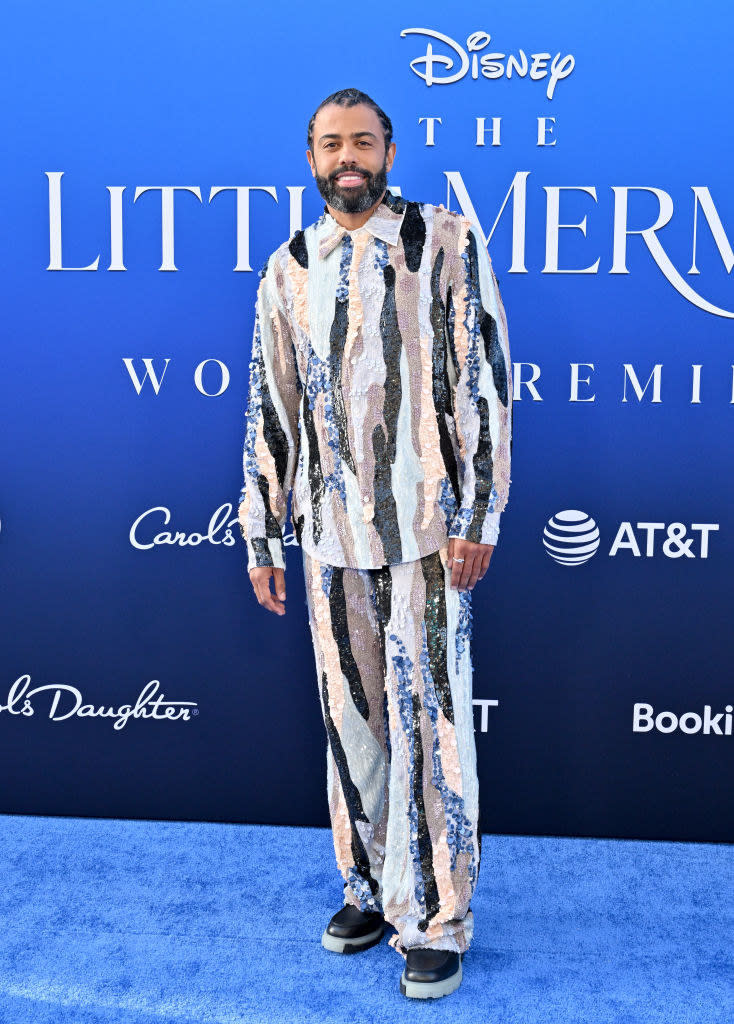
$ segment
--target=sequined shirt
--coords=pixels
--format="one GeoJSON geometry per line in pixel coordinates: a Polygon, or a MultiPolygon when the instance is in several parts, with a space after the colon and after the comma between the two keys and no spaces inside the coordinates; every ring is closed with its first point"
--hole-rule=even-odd
{"type": "Polygon", "coordinates": [[[366,569],[413,560],[436,551],[452,536],[492,545],[498,540],[500,515],[508,500],[512,438],[512,386],[507,321],[492,263],[475,225],[464,216],[432,204],[406,200],[389,189],[362,228],[349,230],[334,220],[326,207],[317,221],[291,235],[267,260],[261,271],[256,301],[243,458],[244,482],[238,504],[238,523],[247,546],[248,569],[266,565],[284,567],[284,533],[290,493],[294,540],[313,556],[329,564],[366,569]]]}

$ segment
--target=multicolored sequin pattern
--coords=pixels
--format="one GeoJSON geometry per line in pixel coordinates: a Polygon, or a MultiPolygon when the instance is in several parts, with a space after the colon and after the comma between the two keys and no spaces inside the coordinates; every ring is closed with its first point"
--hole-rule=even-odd
{"type": "Polygon", "coordinates": [[[512,435],[512,377],[506,318],[491,260],[471,221],[440,206],[409,201],[389,191],[363,227],[350,232],[331,217],[326,206],[318,220],[282,244],[263,266],[256,306],[243,463],[244,483],[238,503],[238,521],[248,549],[248,570],[261,564],[285,567],[283,545],[289,495],[296,542],[320,560],[336,566],[368,569],[414,560],[436,550],[452,536],[485,543],[497,543],[500,516],[508,500],[512,435]]]}
{"type": "Polygon", "coordinates": [[[397,931],[389,943],[399,952],[422,945],[463,952],[471,942],[474,924],[470,904],[478,879],[481,851],[476,753],[472,709],[472,664],[466,611],[472,594],[452,588],[447,543],[437,551],[411,562],[364,570],[326,565],[302,550],[309,618],[327,736],[327,792],[337,864],[344,881],[344,901],[364,910],[380,910],[397,931]]]}

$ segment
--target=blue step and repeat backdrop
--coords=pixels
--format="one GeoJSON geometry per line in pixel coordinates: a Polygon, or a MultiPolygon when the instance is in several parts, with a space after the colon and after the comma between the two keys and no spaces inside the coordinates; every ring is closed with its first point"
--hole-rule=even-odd
{"type": "Polygon", "coordinates": [[[441,203],[472,218],[485,234],[506,308],[515,380],[512,488],[490,572],[474,591],[475,722],[486,832],[712,841],[732,841],[734,533],[734,213],[730,5],[659,3],[617,5],[612,16],[584,3],[406,4],[390,8],[230,2],[56,4],[6,5],[4,79],[2,414],[0,739],[3,813],[327,825],[325,751],[299,549],[288,525],[287,616],[278,619],[255,602],[236,519],[257,272],[270,252],[324,208],[305,159],[307,121],[324,96],[352,85],[372,94],[393,119],[397,151],[389,184],[408,198],[441,203]]]}

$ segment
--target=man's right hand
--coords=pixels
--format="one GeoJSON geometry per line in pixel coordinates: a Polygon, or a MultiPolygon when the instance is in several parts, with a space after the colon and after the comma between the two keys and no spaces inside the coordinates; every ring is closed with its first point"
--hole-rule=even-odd
{"type": "Polygon", "coordinates": [[[252,583],[255,595],[260,605],[279,615],[284,615],[286,611],[284,603],[286,595],[284,572],[283,568],[268,566],[262,566],[250,569],[249,576],[252,583]],[[275,579],[275,595],[270,588],[270,582],[271,576],[275,579]]]}

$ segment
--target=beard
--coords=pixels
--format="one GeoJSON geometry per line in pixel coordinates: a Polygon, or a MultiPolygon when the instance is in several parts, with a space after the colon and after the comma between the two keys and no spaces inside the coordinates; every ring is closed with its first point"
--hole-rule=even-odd
{"type": "Polygon", "coordinates": [[[323,177],[316,172],[315,179],[319,192],[328,205],[340,212],[351,214],[364,212],[375,204],[387,187],[387,170],[385,157],[382,168],[377,173],[373,174],[361,167],[349,168],[353,171],[364,175],[364,182],[357,188],[342,188],[336,181],[336,176],[344,172],[345,168],[340,168],[327,177],[323,177]]]}

